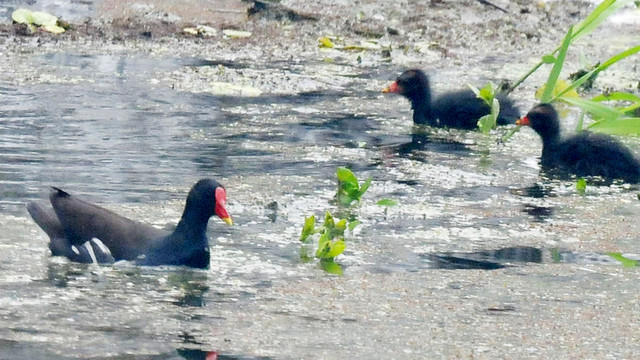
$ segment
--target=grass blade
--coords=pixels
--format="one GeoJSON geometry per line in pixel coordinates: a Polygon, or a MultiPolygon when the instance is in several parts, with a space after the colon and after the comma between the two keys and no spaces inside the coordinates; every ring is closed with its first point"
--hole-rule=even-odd
{"type": "Polygon", "coordinates": [[[596,122],[589,126],[588,129],[594,131],[610,134],[617,135],[640,135],[640,117],[631,117],[629,118],[608,119],[596,122]]]}
{"type": "Polygon", "coordinates": [[[563,66],[568,48],[571,42],[573,27],[570,27],[564,39],[557,56],[556,60],[550,73],[546,84],[545,85],[545,89],[541,98],[541,103],[546,103],[550,102],[554,88],[558,79],[563,66]]]}
{"type": "Polygon", "coordinates": [[[575,81],[568,87],[554,97],[551,101],[553,101],[564,95],[566,93],[576,88],[589,79],[593,74],[598,73],[605,70],[612,65],[621,60],[625,58],[640,52],[640,44],[639,46],[633,47],[615,55],[594,69],[593,69],[575,81]]]}
{"type": "MultiPolygon", "coordinates": [[[[599,5],[583,20],[576,25],[571,40],[576,40],[592,31],[614,12],[621,7],[630,3],[635,0],[605,0],[599,5]]],[[[548,56],[551,56],[559,51],[562,47],[557,47],[551,54],[547,55],[522,77],[515,82],[504,94],[509,94],[514,90],[532,74],[538,70],[544,63],[548,63],[549,59],[548,56]]]]}
{"type": "Polygon", "coordinates": [[[621,118],[625,114],[619,110],[605,105],[599,102],[592,101],[579,98],[571,97],[561,97],[560,100],[572,105],[576,106],[592,114],[595,118],[599,119],[610,120],[615,120],[621,118]]]}
{"type": "Polygon", "coordinates": [[[622,6],[632,3],[634,0],[605,0],[599,5],[582,21],[575,26],[576,30],[571,40],[576,40],[581,37],[590,33],[612,14],[614,12],[622,6]]]}
{"type": "Polygon", "coordinates": [[[596,101],[600,102],[605,101],[628,101],[636,103],[640,102],[640,97],[634,94],[623,92],[612,92],[605,94],[599,95],[591,99],[592,101],[596,101]]]}

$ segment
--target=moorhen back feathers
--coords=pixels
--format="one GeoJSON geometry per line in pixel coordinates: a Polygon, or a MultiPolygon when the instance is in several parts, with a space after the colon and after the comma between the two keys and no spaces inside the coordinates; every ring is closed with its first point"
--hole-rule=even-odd
{"type": "Polygon", "coordinates": [[[230,225],[232,222],[225,208],[227,190],[213,179],[202,179],[193,186],[188,195],[182,218],[173,232],[162,230],[121,216],[111,211],[76,198],[61,189],[54,188],[50,196],[51,208],[35,202],[29,203],[27,207],[33,219],[47,234],[51,240],[49,246],[54,256],[65,256],[73,261],[106,263],[121,260],[135,260],[138,265],[182,265],[201,268],[209,266],[209,249],[206,229],[209,218],[215,214],[230,225]]]}
{"type": "Polygon", "coordinates": [[[611,136],[584,131],[565,139],[560,137],[560,125],[557,112],[551,104],[537,104],[525,117],[517,121],[518,125],[528,125],[541,136],[543,147],[540,163],[543,170],[553,175],[599,176],[608,181],[619,179],[631,183],[640,183],[640,161],[632,154],[630,150],[611,136]]]}
{"type": "MultiPolygon", "coordinates": [[[[410,100],[413,111],[413,120],[415,124],[422,124],[437,127],[443,127],[463,129],[477,129],[477,122],[481,117],[490,113],[490,108],[483,100],[478,98],[472,90],[464,90],[446,93],[432,100],[429,78],[422,70],[412,69],[404,72],[388,87],[382,91],[386,93],[397,93],[410,100]]],[[[513,124],[520,116],[519,110],[514,106],[512,101],[502,94],[495,95],[500,104],[500,111],[497,121],[498,125],[513,124]]]]}

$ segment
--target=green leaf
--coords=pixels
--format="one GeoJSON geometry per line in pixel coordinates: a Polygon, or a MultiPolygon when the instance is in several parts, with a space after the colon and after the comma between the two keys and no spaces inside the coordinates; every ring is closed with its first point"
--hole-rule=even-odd
{"type": "Polygon", "coordinates": [[[561,46],[556,60],[549,75],[548,79],[545,85],[545,89],[541,98],[541,103],[547,103],[551,101],[552,95],[553,90],[558,79],[563,66],[568,48],[571,42],[571,38],[573,29],[573,26],[569,28],[561,46]]]}
{"type": "Polygon", "coordinates": [[[349,169],[344,167],[338,167],[336,172],[338,180],[343,183],[351,185],[353,187],[358,188],[358,182],[357,178],[353,172],[349,169]]]}
{"type": "Polygon", "coordinates": [[[578,98],[566,96],[563,96],[559,99],[567,103],[578,107],[592,114],[595,118],[607,120],[614,120],[624,116],[624,113],[617,109],[610,107],[599,102],[581,99],[582,98],[578,98]]]}
{"type": "Polygon", "coordinates": [[[337,200],[340,206],[346,207],[351,206],[351,205],[355,200],[353,197],[348,194],[344,193],[340,193],[338,194],[337,195],[337,200]]]}
{"type": "Polygon", "coordinates": [[[636,95],[631,93],[621,92],[610,92],[612,93],[603,94],[595,97],[590,100],[599,102],[606,101],[624,101],[633,103],[631,105],[620,108],[620,111],[626,114],[633,115],[640,107],[640,97],[636,95]]]}
{"type": "Polygon", "coordinates": [[[468,87],[473,91],[477,98],[478,97],[479,97],[480,90],[474,86],[470,84],[467,84],[468,87]]]}
{"type": "Polygon", "coordinates": [[[636,103],[640,102],[640,97],[636,95],[631,93],[621,92],[612,92],[610,93],[603,94],[592,98],[591,100],[600,102],[605,101],[628,101],[636,103]]]}
{"type": "Polygon", "coordinates": [[[481,132],[486,134],[490,132],[490,131],[494,126],[495,124],[494,119],[491,114],[490,114],[483,116],[478,120],[477,125],[481,132]]]}
{"type": "Polygon", "coordinates": [[[353,220],[355,221],[349,222],[348,227],[350,231],[352,231],[362,222],[358,220],[353,220]]]}
{"type": "Polygon", "coordinates": [[[17,23],[26,24],[31,24],[34,22],[33,17],[33,12],[30,10],[22,8],[15,10],[12,14],[12,20],[17,23]]]}
{"type": "Polygon", "coordinates": [[[627,118],[620,118],[604,120],[596,122],[587,127],[589,130],[616,135],[640,135],[640,117],[629,117],[627,118]]]}
{"type": "Polygon", "coordinates": [[[333,48],[334,48],[335,45],[333,43],[330,38],[326,37],[322,37],[318,39],[318,40],[320,44],[320,47],[333,48]]]}
{"type": "Polygon", "coordinates": [[[320,237],[318,241],[318,249],[316,250],[316,254],[315,254],[317,258],[321,258],[325,256],[322,256],[329,251],[330,240],[329,235],[327,231],[325,231],[320,237]]]}
{"type": "Polygon", "coordinates": [[[542,62],[546,64],[552,64],[556,62],[556,57],[552,55],[544,55],[542,58],[542,62]]]}
{"type": "Polygon", "coordinates": [[[357,200],[359,201],[361,196],[367,191],[371,184],[372,180],[372,178],[370,177],[361,185],[359,191],[358,198],[357,200]]]}
{"type": "Polygon", "coordinates": [[[327,228],[333,229],[335,227],[334,223],[334,219],[332,215],[329,211],[326,211],[325,214],[324,227],[327,228]]]}
{"type": "Polygon", "coordinates": [[[631,3],[634,0],[605,0],[582,21],[576,25],[572,40],[576,40],[581,37],[591,32],[605,20],[614,12],[621,7],[631,3]]]}
{"type": "Polygon", "coordinates": [[[612,65],[621,60],[625,58],[640,52],[640,45],[635,47],[625,50],[617,54],[610,58],[575,81],[568,87],[561,92],[556,95],[552,101],[562,96],[566,93],[578,87],[588,80],[592,75],[601,72],[605,70],[612,65]]]}
{"type": "Polygon", "coordinates": [[[342,219],[335,224],[335,229],[338,234],[343,234],[346,229],[347,225],[347,219],[342,219]]]}
{"type": "Polygon", "coordinates": [[[300,241],[305,243],[308,242],[308,237],[316,232],[315,227],[315,217],[316,216],[312,215],[306,218],[305,217],[305,222],[301,233],[300,240],[300,241]]]}
{"type": "Polygon", "coordinates": [[[585,193],[587,184],[586,180],[584,178],[580,178],[577,180],[576,187],[578,192],[582,195],[585,193]]]}
{"type": "Polygon", "coordinates": [[[478,120],[478,126],[483,133],[489,133],[491,129],[495,128],[497,124],[497,118],[500,110],[500,106],[498,101],[495,97],[492,100],[491,110],[490,114],[486,115],[482,117],[478,120]]]}
{"type": "Polygon", "coordinates": [[[494,99],[494,91],[493,84],[490,82],[481,89],[480,90],[477,96],[485,101],[487,105],[493,104],[492,103],[494,99]]]}
{"type": "Polygon", "coordinates": [[[65,32],[65,29],[59,26],[55,25],[45,25],[41,27],[41,28],[48,32],[55,34],[60,34],[65,32]]]}
{"type": "Polygon", "coordinates": [[[337,275],[343,275],[343,271],[340,265],[336,263],[331,260],[324,260],[324,259],[319,262],[322,268],[322,269],[329,273],[337,275]]]}
{"type": "Polygon", "coordinates": [[[578,123],[576,125],[576,131],[578,132],[583,130],[584,119],[585,115],[585,111],[583,109],[583,112],[582,110],[578,119],[578,123]]]}
{"type": "Polygon", "coordinates": [[[342,239],[341,239],[329,244],[328,249],[328,251],[321,257],[324,258],[333,258],[339,255],[344,251],[346,247],[346,242],[342,239]]]}
{"type": "Polygon", "coordinates": [[[636,260],[626,258],[620,253],[615,253],[611,252],[606,254],[608,255],[614,259],[620,261],[624,267],[630,268],[631,267],[635,267],[640,265],[640,262],[636,260]]]}
{"type": "Polygon", "coordinates": [[[42,26],[56,26],[57,24],[58,19],[57,17],[50,14],[43,12],[37,11],[32,13],[33,22],[35,25],[42,26]]]}
{"type": "Polygon", "coordinates": [[[398,204],[398,202],[394,200],[385,198],[386,199],[382,199],[377,202],[377,205],[384,206],[389,206],[387,207],[399,205],[398,204]]]}
{"type": "Polygon", "coordinates": [[[359,186],[357,182],[355,183],[343,182],[339,182],[339,187],[340,191],[351,196],[356,196],[359,190],[359,186]]]}

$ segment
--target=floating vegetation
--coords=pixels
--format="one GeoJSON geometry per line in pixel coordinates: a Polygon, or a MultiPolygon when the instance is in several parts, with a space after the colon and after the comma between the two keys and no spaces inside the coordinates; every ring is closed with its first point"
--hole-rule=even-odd
{"type": "Polygon", "coordinates": [[[212,27],[205,25],[198,25],[195,27],[187,27],[183,29],[183,33],[196,36],[209,37],[216,36],[218,33],[216,29],[212,27]]]}
{"type": "Polygon", "coordinates": [[[369,50],[379,50],[384,49],[374,40],[363,40],[357,43],[346,43],[342,38],[338,37],[330,37],[326,36],[318,38],[319,46],[321,48],[344,50],[366,51],[369,50]]]}
{"type": "Polygon", "coordinates": [[[22,24],[26,24],[31,33],[35,33],[38,28],[51,33],[58,34],[65,32],[65,28],[60,25],[59,20],[56,16],[43,12],[38,11],[34,12],[27,9],[22,8],[15,10],[12,14],[12,18],[15,23],[22,24]]]}
{"type": "MultiPolygon", "coordinates": [[[[631,3],[631,0],[604,0],[584,20],[569,28],[561,45],[549,54],[544,55],[538,63],[508,89],[507,93],[513,90],[544,64],[552,65],[547,81],[536,93],[542,103],[562,103],[580,108],[581,112],[578,131],[583,130],[583,121],[585,113],[589,114],[594,121],[586,129],[610,134],[625,135],[640,135],[640,118],[637,113],[637,109],[640,109],[640,97],[630,93],[616,92],[609,96],[599,95],[589,100],[581,98],[575,90],[584,84],[594,80],[597,75],[619,61],[640,52],[640,45],[624,50],[605,61],[597,64],[580,76],[574,76],[574,80],[570,82],[560,79],[560,75],[565,61],[567,52],[571,44],[583,36],[590,33],[611,15],[621,7],[631,3]],[[614,101],[623,102],[622,106],[618,107],[605,105],[602,101],[614,101]]],[[[502,138],[502,142],[509,138],[519,128],[516,128],[502,138]]]]}
{"type": "MultiPolygon", "coordinates": [[[[312,244],[311,236],[315,234],[319,234],[315,254],[315,258],[319,259],[320,265],[326,272],[339,275],[343,273],[341,266],[334,261],[335,257],[343,253],[346,247],[345,234],[346,230],[352,231],[361,222],[356,220],[350,222],[346,219],[340,219],[336,221],[330,212],[326,210],[324,222],[322,226],[316,227],[316,221],[314,215],[307,217],[301,233],[300,240],[303,244],[312,244]]],[[[305,261],[311,261],[313,257],[309,255],[309,247],[302,246],[301,258],[305,261]]]]}
{"type": "Polygon", "coordinates": [[[233,39],[243,38],[247,38],[252,36],[252,33],[247,31],[242,31],[230,29],[226,29],[222,31],[222,32],[224,36],[233,39]]]}
{"type": "MultiPolygon", "coordinates": [[[[320,265],[326,272],[334,274],[342,275],[342,267],[334,261],[335,257],[343,253],[346,247],[345,239],[348,233],[354,230],[356,226],[361,222],[354,217],[349,219],[344,218],[336,220],[330,212],[326,210],[324,224],[316,228],[316,220],[314,215],[305,218],[305,223],[301,232],[300,240],[303,244],[301,252],[301,257],[303,261],[311,261],[314,257],[319,259],[320,265]],[[310,256],[311,249],[309,246],[312,242],[311,237],[315,234],[319,234],[315,256],[310,256]]],[[[368,178],[361,186],[356,176],[351,170],[343,167],[338,167],[336,172],[338,180],[338,188],[335,197],[339,206],[343,207],[347,207],[359,202],[362,196],[370,186],[372,179],[368,178]]],[[[378,203],[384,206],[391,206],[395,205],[394,200],[384,199],[378,203]]]]}

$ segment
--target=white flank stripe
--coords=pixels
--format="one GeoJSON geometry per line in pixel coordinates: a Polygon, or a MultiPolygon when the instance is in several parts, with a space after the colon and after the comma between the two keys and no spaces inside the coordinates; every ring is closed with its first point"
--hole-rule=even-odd
{"type": "Polygon", "coordinates": [[[93,238],[92,241],[93,242],[99,247],[102,252],[106,254],[111,255],[110,249],[100,240],[97,238],[93,238]]]}
{"type": "Polygon", "coordinates": [[[90,243],[91,242],[85,242],[85,244],[84,245],[88,252],[91,258],[93,263],[96,264],[98,263],[94,253],[93,248],[90,243]]]}

